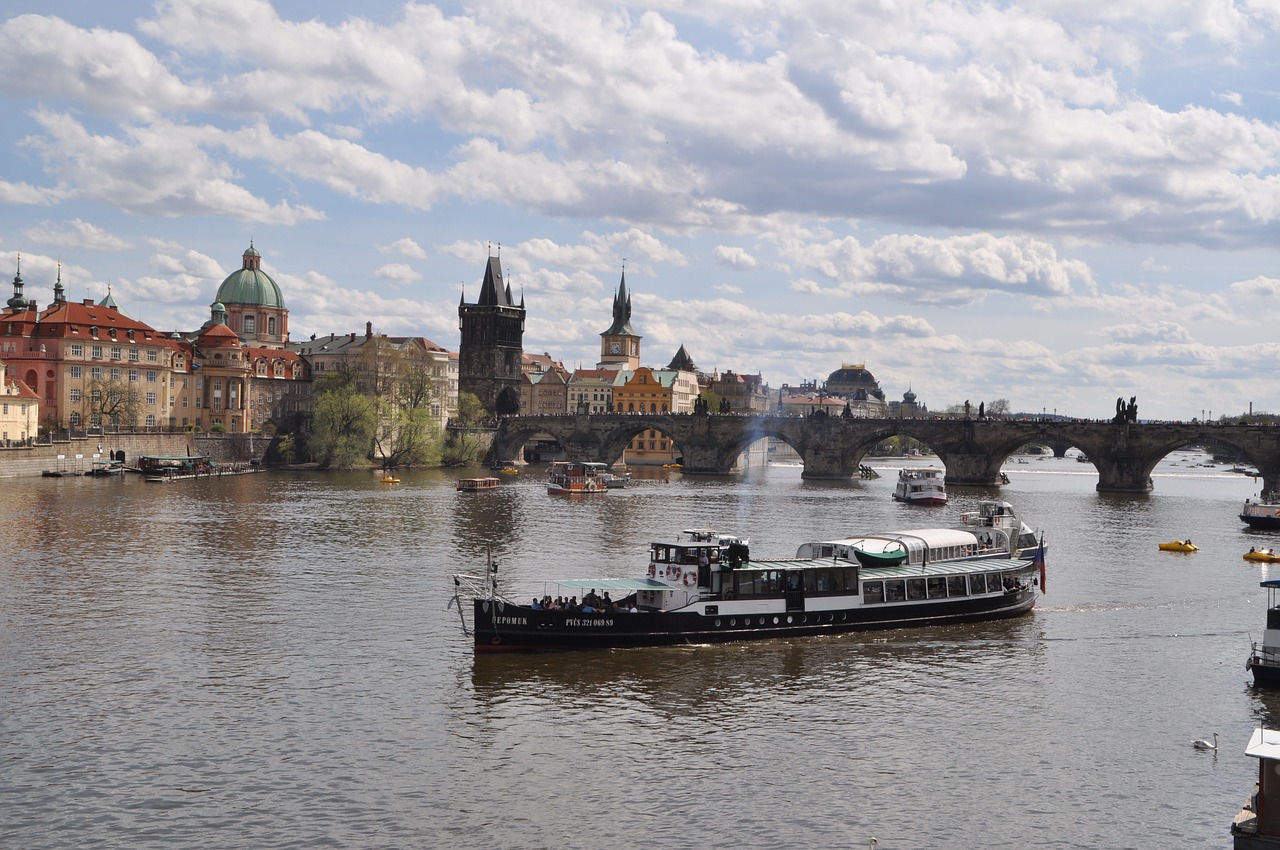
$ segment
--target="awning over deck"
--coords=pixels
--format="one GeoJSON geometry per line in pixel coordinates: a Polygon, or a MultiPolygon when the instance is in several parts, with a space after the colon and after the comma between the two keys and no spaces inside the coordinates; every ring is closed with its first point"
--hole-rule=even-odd
{"type": "Polygon", "coordinates": [[[642,578],[624,579],[561,580],[553,580],[545,583],[553,583],[561,587],[581,589],[640,591],[641,590],[668,590],[672,589],[672,584],[651,578],[643,577],[642,578]]]}

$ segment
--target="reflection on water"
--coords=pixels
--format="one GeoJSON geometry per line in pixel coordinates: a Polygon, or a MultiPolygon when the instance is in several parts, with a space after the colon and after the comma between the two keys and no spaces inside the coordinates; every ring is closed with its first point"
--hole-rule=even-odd
{"type": "Polygon", "coordinates": [[[272,474],[155,486],[137,480],[45,479],[7,481],[0,489],[0,746],[7,817],[0,822],[3,847],[227,847],[333,846],[498,848],[628,846],[857,847],[876,834],[881,847],[1219,846],[1257,767],[1239,754],[1255,723],[1280,724],[1280,697],[1250,689],[1243,662],[1264,621],[1264,570],[1239,558],[1255,542],[1234,516],[1253,483],[1242,476],[1162,475],[1150,495],[1100,495],[1072,459],[1009,467],[1008,488],[951,488],[951,505],[925,510],[891,501],[892,479],[806,483],[797,467],[760,470],[728,480],[649,470],[625,489],[587,500],[549,497],[537,466],[488,493],[456,494],[453,480],[482,470],[409,472],[393,487],[366,473],[272,474]],[[648,541],[706,525],[750,537],[757,555],[790,555],[801,542],[858,532],[946,523],[997,493],[1047,534],[1050,590],[1029,617],[995,623],[742,644],[590,653],[475,657],[449,602],[452,573],[481,566],[491,543],[512,596],[532,595],[554,578],[626,577],[644,570],[648,541]],[[1156,543],[1192,536],[1202,551],[1171,559],[1156,543]],[[1224,742],[1218,757],[1192,751],[1189,740],[1217,731],[1224,742]]]}

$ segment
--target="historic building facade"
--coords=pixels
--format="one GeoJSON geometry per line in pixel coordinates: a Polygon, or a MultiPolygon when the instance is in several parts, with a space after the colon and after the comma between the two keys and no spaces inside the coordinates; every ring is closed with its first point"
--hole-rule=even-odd
{"type": "Polygon", "coordinates": [[[39,397],[21,381],[8,375],[6,364],[0,359],[0,444],[7,446],[26,442],[37,436],[39,421],[39,397]]]}
{"type": "Polygon", "coordinates": [[[518,306],[513,300],[509,284],[504,284],[499,257],[490,256],[486,268],[479,297],[475,304],[468,304],[463,293],[459,306],[460,338],[458,368],[458,393],[473,393],[490,414],[509,415],[520,413],[522,374],[523,335],[525,324],[525,307],[522,298],[518,306]]]}

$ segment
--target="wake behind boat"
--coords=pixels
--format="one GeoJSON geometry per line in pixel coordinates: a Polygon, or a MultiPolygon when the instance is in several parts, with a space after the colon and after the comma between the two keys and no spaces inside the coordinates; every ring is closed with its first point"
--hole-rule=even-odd
{"type": "Polygon", "coordinates": [[[1037,584],[1044,584],[1043,546],[1033,558],[1013,557],[1011,550],[982,549],[974,531],[935,529],[804,544],[795,557],[763,560],[752,559],[747,541],[705,530],[674,542],[651,542],[647,574],[631,579],[560,580],[534,604],[515,601],[500,590],[497,565],[490,564],[484,575],[455,574],[455,599],[462,617],[466,597],[471,599],[472,623],[462,622],[477,652],[516,650],[560,650],[714,643],[964,622],[1022,616],[1034,607],[1037,584]],[[859,559],[857,549],[871,552],[876,540],[886,555],[893,539],[909,554],[895,564],[859,559]],[[836,546],[856,539],[862,544],[836,550],[836,546]],[[610,601],[605,605],[597,591],[607,592],[610,601]],[[580,595],[594,603],[583,606],[580,595]]]}

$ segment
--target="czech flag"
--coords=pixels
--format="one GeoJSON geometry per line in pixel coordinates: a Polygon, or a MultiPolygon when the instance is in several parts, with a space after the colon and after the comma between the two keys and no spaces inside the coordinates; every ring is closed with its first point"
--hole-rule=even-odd
{"type": "Polygon", "coordinates": [[[1039,569],[1040,583],[1042,594],[1046,593],[1046,569],[1044,543],[1042,534],[1034,559],[1033,563],[1039,569]]]}

